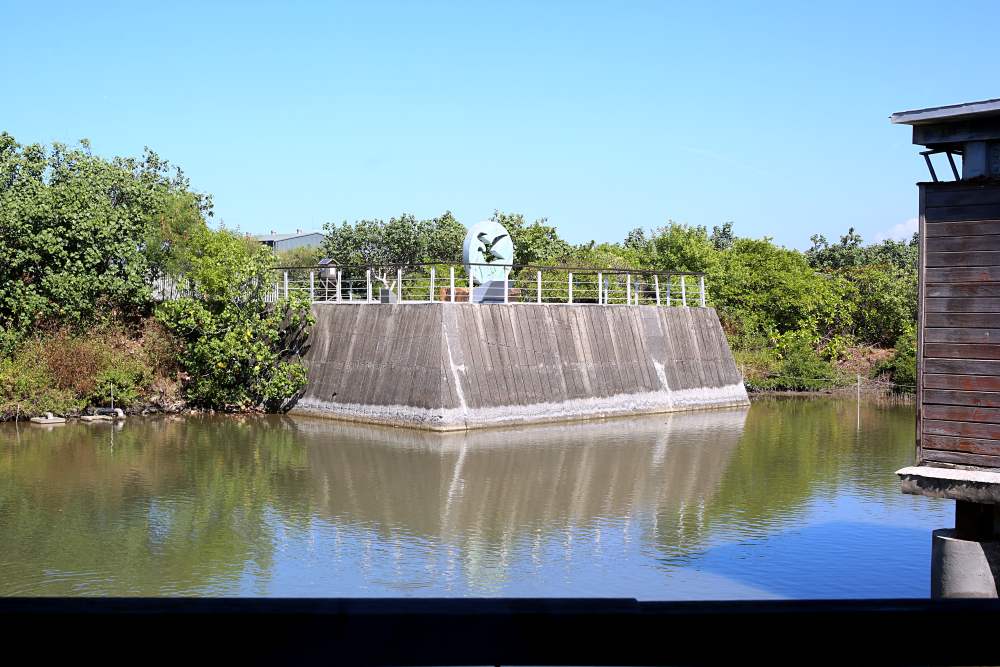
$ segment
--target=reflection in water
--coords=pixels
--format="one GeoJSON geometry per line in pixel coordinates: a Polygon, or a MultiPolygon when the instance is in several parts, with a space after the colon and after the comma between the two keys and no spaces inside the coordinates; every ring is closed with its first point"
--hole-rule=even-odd
{"type": "Polygon", "coordinates": [[[71,424],[52,429],[0,426],[0,594],[380,595],[608,595],[653,598],[926,594],[926,549],[930,527],[944,525],[947,506],[900,495],[891,472],[909,461],[913,429],[911,408],[866,408],[858,431],[852,402],[814,400],[760,402],[752,408],[440,435],[306,418],[207,418],[130,420],[113,434],[110,424],[71,424]],[[820,575],[832,539],[861,559],[858,544],[878,541],[880,525],[897,548],[880,550],[878,557],[899,572],[852,587],[847,575],[834,582],[820,575]],[[753,555],[762,553],[781,568],[761,567],[753,555]]]}
{"type": "Polygon", "coordinates": [[[339,521],[374,525],[385,531],[402,530],[427,537],[459,540],[473,535],[492,544],[509,544],[519,532],[592,526],[606,518],[620,518],[655,509],[671,511],[700,504],[711,497],[739,441],[747,411],[736,410],[508,430],[439,435],[396,429],[374,429],[322,420],[300,421],[295,428],[306,446],[317,513],[339,521]]]}

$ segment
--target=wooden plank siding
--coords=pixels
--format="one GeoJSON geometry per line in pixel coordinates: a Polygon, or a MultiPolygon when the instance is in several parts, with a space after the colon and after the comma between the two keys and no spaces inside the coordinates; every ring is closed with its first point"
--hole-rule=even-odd
{"type": "Polygon", "coordinates": [[[1000,183],[926,183],[920,185],[920,245],[918,317],[917,455],[918,463],[1000,468],[1000,183]]]}

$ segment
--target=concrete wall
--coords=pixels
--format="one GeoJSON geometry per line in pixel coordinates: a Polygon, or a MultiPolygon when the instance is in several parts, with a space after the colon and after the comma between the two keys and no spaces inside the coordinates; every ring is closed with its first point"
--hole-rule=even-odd
{"type": "Polygon", "coordinates": [[[291,412],[438,430],[449,430],[747,404],[747,396],[713,308],[661,308],[642,306],[554,305],[425,304],[320,304],[313,307],[317,320],[306,357],[309,374],[308,387],[291,412]]]}

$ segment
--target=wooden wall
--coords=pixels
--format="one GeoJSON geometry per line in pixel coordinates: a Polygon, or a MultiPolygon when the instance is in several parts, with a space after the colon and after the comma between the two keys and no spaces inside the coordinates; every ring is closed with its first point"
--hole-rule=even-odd
{"type": "Polygon", "coordinates": [[[974,185],[959,182],[920,184],[920,229],[921,233],[920,306],[918,336],[918,462],[956,464],[1000,469],[1000,182],[974,185]]]}

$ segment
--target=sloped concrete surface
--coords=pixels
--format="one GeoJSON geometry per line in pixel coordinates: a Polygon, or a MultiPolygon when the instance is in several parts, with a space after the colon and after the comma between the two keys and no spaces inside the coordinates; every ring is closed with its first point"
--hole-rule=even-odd
{"type": "Polygon", "coordinates": [[[318,304],[313,310],[317,320],[305,358],[309,371],[308,387],[291,412],[436,430],[449,430],[743,405],[749,402],[714,309],[706,308],[663,308],[635,306],[426,303],[422,304],[318,304]]]}

